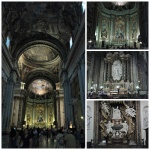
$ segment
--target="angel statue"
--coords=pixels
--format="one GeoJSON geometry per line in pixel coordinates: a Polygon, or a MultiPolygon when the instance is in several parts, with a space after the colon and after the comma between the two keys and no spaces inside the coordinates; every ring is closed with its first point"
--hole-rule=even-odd
{"type": "Polygon", "coordinates": [[[135,109],[131,108],[130,109],[128,105],[125,111],[125,114],[131,116],[131,117],[135,117],[136,113],[135,109]]]}
{"type": "Polygon", "coordinates": [[[101,107],[104,112],[109,115],[109,107],[105,102],[101,102],[101,107]]]}

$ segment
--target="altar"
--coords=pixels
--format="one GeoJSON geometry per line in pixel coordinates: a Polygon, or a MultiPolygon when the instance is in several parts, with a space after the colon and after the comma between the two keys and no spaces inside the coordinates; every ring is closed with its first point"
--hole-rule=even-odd
{"type": "Polygon", "coordinates": [[[136,113],[136,111],[132,108],[128,108],[130,107],[126,106],[125,111],[124,109],[122,113],[118,106],[116,108],[112,107],[111,110],[105,103],[101,102],[102,106],[103,112],[113,117],[106,123],[104,123],[105,128],[104,132],[106,133],[104,135],[106,136],[108,140],[107,139],[107,144],[113,144],[120,143],[127,144],[128,142],[129,135],[131,131],[130,132],[131,127],[131,123],[126,120],[127,118],[124,116],[122,116],[122,114],[125,115],[128,114],[130,118],[135,117],[136,113]],[[113,113],[109,114],[109,111],[113,113]],[[124,119],[125,117],[126,119],[124,119]]]}

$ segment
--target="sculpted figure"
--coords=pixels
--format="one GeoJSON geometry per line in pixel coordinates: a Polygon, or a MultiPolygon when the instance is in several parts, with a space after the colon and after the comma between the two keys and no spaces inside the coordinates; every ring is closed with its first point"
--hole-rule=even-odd
{"type": "Polygon", "coordinates": [[[130,109],[128,105],[126,111],[125,109],[125,114],[131,116],[131,117],[135,117],[136,113],[135,109],[131,108],[130,109]]]}
{"type": "Polygon", "coordinates": [[[110,120],[106,125],[105,123],[105,125],[107,129],[106,128],[106,132],[108,135],[111,131],[112,134],[113,128],[112,130],[113,122],[112,124],[110,120]]]}
{"type": "Polygon", "coordinates": [[[102,110],[105,110],[103,111],[107,114],[109,114],[109,108],[105,102],[101,102],[101,106],[102,110]]]}
{"type": "Polygon", "coordinates": [[[127,135],[128,129],[128,125],[125,120],[123,124],[122,122],[123,128],[119,131],[122,131],[126,133],[127,135]]]}
{"type": "Polygon", "coordinates": [[[116,109],[114,107],[113,110],[113,119],[121,119],[121,113],[119,109],[118,110],[118,105],[116,109]]]}

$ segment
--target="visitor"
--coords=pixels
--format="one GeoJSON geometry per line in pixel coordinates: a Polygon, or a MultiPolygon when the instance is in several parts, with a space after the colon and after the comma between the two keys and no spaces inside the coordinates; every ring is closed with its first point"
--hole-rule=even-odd
{"type": "Polygon", "coordinates": [[[76,148],[76,139],[74,135],[72,134],[70,129],[68,129],[67,132],[66,136],[64,137],[65,145],[66,148],[76,148]]]}
{"type": "Polygon", "coordinates": [[[63,129],[59,129],[57,134],[56,137],[56,148],[65,148],[64,137],[62,130],[63,129]]]}
{"type": "Polygon", "coordinates": [[[81,129],[80,134],[80,142],[81,148],[85,148],[85,136],[84,131],[85,130],[81,129]]]}
{"type": "Polygon", "coordinates": [[[9,135],[10,140],[8,141],[10,141],[9,146],[11,148],[15,148],[15,146],[16,140],[15,142],[16,138],[15,140],[16,134],[16,128],[14,127],[12,127],[9,135]]]}
{"type": "Polygon", "coordinates": [[[28,129],[26,128],[24,131],[24,136],[23,134],[22,141],[23,143],[21,148],[32,148],[32,138],[31,134],[30,134],[28,129]]]}

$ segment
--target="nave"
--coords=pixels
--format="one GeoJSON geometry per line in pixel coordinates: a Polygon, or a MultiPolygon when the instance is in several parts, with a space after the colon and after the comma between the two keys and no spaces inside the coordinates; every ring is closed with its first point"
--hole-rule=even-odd
{"type": "Polygon", "coordinates": [[[20,130],[21,129],[17,130],[16,128],[11,128],[11,131],[9,135],[9,144],[8,148],[84,148],[85,146],[84,130],[82,128],[80,132],[75,129],[75,130],[61,128],[59,129],[51,128],[53,129],[39,128],[33,128],[28,129],[28,128],[20,130]]]}

